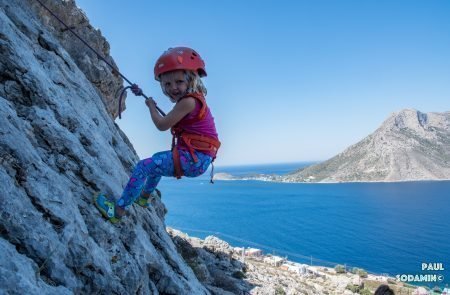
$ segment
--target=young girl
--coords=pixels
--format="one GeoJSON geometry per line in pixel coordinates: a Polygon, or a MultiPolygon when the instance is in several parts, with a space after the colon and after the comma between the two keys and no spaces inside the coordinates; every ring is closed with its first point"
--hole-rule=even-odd
{"type": "MultiPolygon", "coordinates": [[[[205,64],[198,53],[192,49],[185,47],[170,48],[161,55],[157,61],[154,68],[155,79],[159,81],[163,92],[176,106],[165,116],[161,116],[158,112],[154,100],[150,98],[145,101],[154,124],[161,131],[171,130],[173,137],[171,150],[157,153],[150,158],[142,160],[136,165],[120,199],[113,201],[101,194],[95,197],[94,201],[96,206],[105,218],[114,223],[118,222],[125,213],[125,209],[134,202],[144,207],[148,206],[148,199],[155,191],[156,187],[162,176],[173,176],[179,179],[183,175],[189,177],[196,177],[203,174],[215,158],[220,144],[216,130],[213,117],[206,103],[205,98],[207,91],[200,78],[206,76],[205,64]]],[[[143,93],[137,85],[133,85],[132,90],[137,96],[143,93]]]]}

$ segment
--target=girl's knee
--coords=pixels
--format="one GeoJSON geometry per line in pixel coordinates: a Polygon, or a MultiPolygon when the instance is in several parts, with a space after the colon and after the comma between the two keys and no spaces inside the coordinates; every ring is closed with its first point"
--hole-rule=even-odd
{"type": "Polygon", "coordinates": [[[162,161],[164,162],[172,158],[172,152],[170,151],[163,151],[161,152],[156,153],[150,158],[154,161],[162,161]]]}
{"type": "Polygon", "coordinates": [[[152,157],[142,160],[140,160],[137,164],[135,169],[135,173],[140,175],[143,174],[147,177],[168,176],[173,176],[173,164],[172,155],[171,151],[166,151],[162,152],[155,153],[152,157]]]}
{"type": "Polygon", "coordinates": [[[144,160],[140,160],[137,164],[136,167],[140,167],[140,168],[144,167],[146,162],[148,162],[146,161],[150,159],[142,159],[144,160]]]}
{"type": "Polygon", "coordinates": [[[135,169],[135,171],[143,171],[147,170],[148,166],[152,164],[152,158],[149,158],[141,160],[136,164],[135,169]]]}
{"type": "Polygon", "coordinates": [[[203,154],[198,153],[198,160],[199,161],[195,162],[192,160],[188,161],[184,167],[183,168],[184,175],[188,177],[196,177],[202,175],[208,168],[211,163],[212,159],[211,157],[203,154]]]}

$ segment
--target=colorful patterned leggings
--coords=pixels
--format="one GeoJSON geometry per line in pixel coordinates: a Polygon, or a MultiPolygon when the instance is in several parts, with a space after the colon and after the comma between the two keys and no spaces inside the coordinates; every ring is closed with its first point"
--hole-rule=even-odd
{"type": "MultiPolygon", "coordinates": [[[[139,161],[135,167],[120,199],[116,203],[120,208],[125,208],[132,204],[140,195],[142,191],[149,193],[153,192],[160,180],[162,176],[174,177],[174,165],[171,151],[164,151],[155,154],[150,158],[139,161]]],[[[189,177],[196,177],[204,173],[208,168],[212,161],[212,157],[203,153],[195,152],[199,162],[195,163],[189,151],[179,149],[181,166],[184,176],[189,177]]]]}

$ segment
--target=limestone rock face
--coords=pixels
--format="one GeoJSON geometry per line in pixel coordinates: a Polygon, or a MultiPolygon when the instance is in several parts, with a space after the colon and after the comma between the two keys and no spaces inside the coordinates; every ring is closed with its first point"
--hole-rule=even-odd
{"type": "MultiPolygon", "coordinates": [[[[113,120],[116,115],[112,94],[122,81],[110,73],[109,69],[57,23],[33,0],[0,0],[0,254],[0,293],[15,294],[203,294],[209,293],[180,256],[165,229],[164,218],[164,205],[158,200],[153,200],[154,205],[149,209],[134,206],[122,224],[114,226],[102,219],[92,202],[93,196],[100,191],[112,196],[119,197],[138,158],[132,146],[113,120]]],[[[76,8],[73,1],[47,0],[47,4],[95,47],[108,57],[109,47],[99,31],[92,28],[83,13],[76,8]]]]}
{"type": "MultiPolygon", "coordinates": [[[[23,0],[24,4],[30,5],[37,14],[41,22],[52,35],[59,41],[59,45],[63,47],[94,87],[100,94],[107,108],[107,110],[115,119],[118,115],[118,100],[117,92],[122,87],[123,79],[115,72],[91,50],[85,45],[80,40],[36,1],[23,0]]],[[[110,47],[108,42],[102,35],[100,29],[95,29],[91,26],[87,17],[82,10],[78,9],[74,0],[63,0],[57,1],[53,0],[51,1],[43,1],[45,5],[78,35],[82,38],[94,49],[112,65],[117,68],[116,64],[110,54],[110,47]]],[[[55,46],[44,37],[39,35],[38,40],[39,44],[48,50],[57,53],[55,46]]],[[[126,108],[125,107],[126,94],[122,103],[122,109],[126,108]]]]}

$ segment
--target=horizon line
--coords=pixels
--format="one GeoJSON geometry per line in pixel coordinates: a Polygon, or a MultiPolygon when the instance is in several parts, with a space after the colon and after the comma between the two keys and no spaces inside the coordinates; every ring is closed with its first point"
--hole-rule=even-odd
{"type": "Polygon", "coordinates": [[[223,167],[230,167],[249,166],[254,166],[273,165],[280,165],[293,164],[297,164],[316,163],[325,161],[327,160],[312,160],[308,161],[302,161],[282,162],[277,162],[259,163],[255,163],[235,164],[231,164],[219,165],[215,165],[216,168],[223,167]]]}

